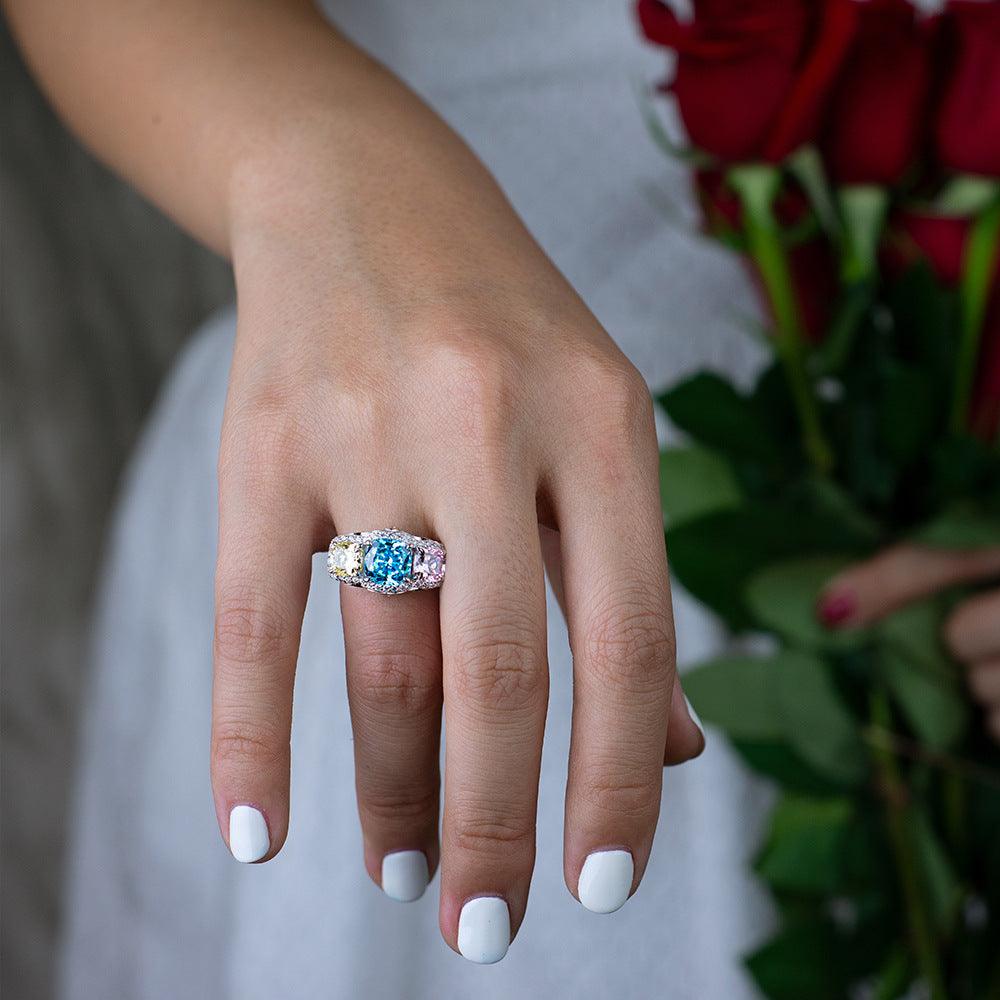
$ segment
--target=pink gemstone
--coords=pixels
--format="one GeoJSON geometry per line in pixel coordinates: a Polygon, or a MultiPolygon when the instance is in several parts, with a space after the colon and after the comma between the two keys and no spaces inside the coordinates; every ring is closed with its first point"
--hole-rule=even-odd
{"type": "Polygon", "coordinates": [[[444,559],[443,552],[436,550],[426,551],[418,550],[415,554],[413,566],[414,575],[430,582],[437,582],[441,580],[444,574],[444,559]]]}

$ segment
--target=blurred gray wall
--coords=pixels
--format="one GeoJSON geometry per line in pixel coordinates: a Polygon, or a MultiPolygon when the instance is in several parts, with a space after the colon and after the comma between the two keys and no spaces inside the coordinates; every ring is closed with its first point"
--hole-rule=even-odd
{"type": "Polygon", "coordinates": [[[59,899],[68,802],[74,772],[79,703],[87,680],[87,623],[91,594],[118,477],[163,375],[186,336],[205,315],[233,296],[228,265],[198,247],[95,162],[60,125],[29,77],[0,18],[0,370],[2,374],[0,458],[0,624],[2,776],[2,922],[0,926],[0,993],[10,1000],[47,1000],[51,996],[53,950],[59,922],[59,899]]]}

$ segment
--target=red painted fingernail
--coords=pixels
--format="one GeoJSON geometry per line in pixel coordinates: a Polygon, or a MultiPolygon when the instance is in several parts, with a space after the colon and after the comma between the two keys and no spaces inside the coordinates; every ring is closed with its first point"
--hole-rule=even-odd
{"type": "Polygon", "coordinates": [[[824,595],[820,600],[817,611],[820,620],[824,626],[831,628],[845,624],[855,613],[857,609],[857,601],[855,595],[850,592],[841,591],[824,595]]]}

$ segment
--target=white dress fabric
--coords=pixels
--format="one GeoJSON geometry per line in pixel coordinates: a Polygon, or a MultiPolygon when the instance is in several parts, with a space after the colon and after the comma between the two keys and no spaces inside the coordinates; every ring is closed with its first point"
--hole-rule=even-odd
{"type": "MultiPolygon", "coordinates": [[[[243,866],[230,859],[215,825],[208,770],[217,446],[235,323],[230,312],[211,321],[190,346],[167,386],[128,476],[112,542],[95,627],[94,672],[70,842],[66,924],[60,976],[62,1000],[354,1000],[466,998],[652,998],[734,1000],[755,995],[739,958],[768,934],[772,918],[762,889],[747,875],[747,860],[757,846],[767,791],[749,778],[716,733],[700,760],[666,772],[661,818],[650,864],[636,896],[612,917],[589,914],[566,892],[562,872],[562,821],[571,700],[571,665],[564,623],[550,599],[551,694],[539,799],[537,860],[526,919],[506,958],[496,966],[477,967],[452,952],[438,936],[436,878],[420,902],[400,905],[385,898],[365,874],[355,800],[337,587],[316,557],[295,688],[291,828],[282,854],[265,866],[243,866]]],[[[337,24],[411,84],[465,137],[493,171],[532,232],[656,389],[703,366],[746,376],[760,359],[741,322],[753,301],[734,260],[694,238],[684,170],[658,153],[645,131],[635,84],[660,72],[663,58],[644,49],[625,0],[395,0],[359,0],[328,5],[337,24]]],[[[693,602],[678,593],[675,608],[682,667],[716,652],[721,637],[693,602]]]]}

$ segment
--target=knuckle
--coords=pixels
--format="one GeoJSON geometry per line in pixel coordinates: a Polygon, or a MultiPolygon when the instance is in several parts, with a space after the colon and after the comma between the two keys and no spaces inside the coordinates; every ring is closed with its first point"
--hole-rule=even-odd
{"type": "Polygon", "coordinates": [[[215,622],[215,654],[218,663],[231,664],[242,667],[272,662],[281,657],[288,647],[290,633],[281,617],[268,608],[259,600],[243,595],[239,597],[224,598],[219,601],[215,622]]]}
{"type": "Polygon", "coordinates": [[[439,709],[441,700],[440,674],[436,665],[437,657],[431,650],[392,648],[363,648],[358,651],[358,675],[352,682],[352,696],[380,711],[398,714],[425,714],[439,709]]]}
{"type": "Polygon", "coordinates": [[[508,855],[517,848],[530,848],[534,837],[534,826],[530,819],[492,812],[477,812],[461,816],[455,823],[450,838],[454,847],[474,855],[499,856],[508,855]]]}
{"type": "Polygon", "coordinates": [[[635,771],[627,777],[623,775],[618,777],[608,774],[595,775],[586,785],[584,795],[589,805],[606,815],[628,819],[645,819],[656,813],[659,807],[659,789],[654,781],[642,781],[637,779],[635,771]]]}
{"type": "Polygon", "coordinates": [[[635,481],[637,468],[654,469],[658,452],[652,399],[648,387],[636,369],[626,359],[588,359],[583,362],[582,374],[578,373],[573,398],[575,425],[579,428],[578,447],[583,450],[589,476],[600,485],[615,487],[635,481]]]}
{"type": "Polygon", "coordinates": [[[671,679],[671,671],[675,658],[674,635],[662,620],[662,614],[644,593],[623,594],[595,612],[585,630],[582,653],[585,661],[601,682],[644,693],[665,692],[671,679]]]}
{"type": "Polygon", "coordinates": [[[579,365],[577,377],[583,390],[580,397],[599,404],[588,406],[588,412],[610,431],[618,430],[633,434],[637,426],[652,425],[653,411],[653,402],[648,386],[638,369],[624,358],[602,356],[596,358],[587,356],[579,365]]]}
{"type": "Polygon", "coordinates": [[[215,725],[212,741],[212,759],[216,765],[226,767],[252,764],[254,768],[267,768],[286,763],[289,752],[288,739],[282,739],[278,733],[260,725],[243,722],[226,722],[215,725]]]}
{"type": "Polygon", "coordinates": [[[369,364],[343,361],[335,378],[326,373],[314,381],[312,392],[314,399],[304,417],[312,425],[317,425],[316,414],[323,413],[322,426],[328,427],[332,440],[342,446],[351,446],[361,441],[368,447],[380,447],[386,440],[395,406],[389,394],[392,390],[378,372],[372,370],[369,364]]]}
{"type": "Polygon", "coordinates": [[[547,677],[542,658],[534,644],[521,636],[530,634],[530,628],[508,628],[502,629],[479,627],[461,641],[454,663],[454,681],[460,697],[465,701],[493,712],[521,712],[537,708],[547,698],[547,677]]]}
{"type": "Polygon", "coordinates": [[[411,823],[424,820],[430,816],[437,817],[439,805],[439,790],[436,784],[423,787],[414,784],[404,786],[377,788],[367,788],[359,796],[359,806],[364,820],[383,825],[394,822],[411,823]]]}

